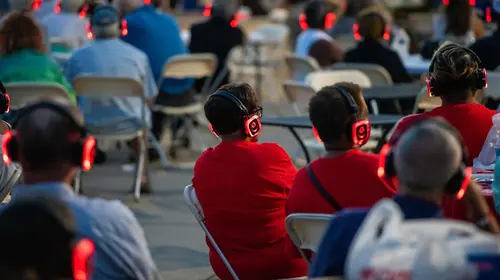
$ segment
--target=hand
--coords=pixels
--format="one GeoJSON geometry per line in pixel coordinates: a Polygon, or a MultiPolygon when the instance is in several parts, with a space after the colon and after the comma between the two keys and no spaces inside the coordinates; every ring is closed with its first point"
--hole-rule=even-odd
{"type": "Polygon", "coordinates": [[[475,223],[481,222],[482,224],[485,220],[487,222],[487,226],[486,230],[492,233],[498,234],[500,233],[500,229],[496,220],[490,213],[490,209],[482,193],[482,188],[475,180],[471,180],[464,196],[464,199],[467,205],[467,210],[469,215],[475,223]]]}

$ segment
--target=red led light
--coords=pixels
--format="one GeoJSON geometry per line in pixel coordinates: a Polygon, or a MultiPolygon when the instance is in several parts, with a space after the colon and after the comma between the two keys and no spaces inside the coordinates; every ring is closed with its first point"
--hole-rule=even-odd
{"type": "Polygon", "coordinates": [[[299,17],[299,24],[302,30],[304,30],[308,29],[308,24],[307,26],[306,18],[305,14],[301,14],[299,17]]]}
{"type": "Polygon", "coordinates": [[[359,25],[357,24],[353,24],[353,29],[354,39],[358,41],[362,38],[361,37],[359,33],[359,25]]]}
{"type": "Polygon", "coordinates": [[[82,170],[86,172],[90,170],[92,167],[95,157],[95,153],[96,141],[94,137],[90,137],[85,140],[85,141],[83,149],[82,170]]]}
{"type": "Polygon", "coordinates": [[[491,22],[492,21],[491,8],[489,7],[487,7],[485,11],[486,15],[486,20],[487,22],[491,22]]]}
{"type": "Polygon", "coordinates": [[[377,176],[380,178],[384,178],[386,174],[385,172],[386,158],[388,153],[390,152],[391,148],[389,144],[385,144],[382,148],[380,152],[379,159],[379,163],[377,171],[377,176]]]}
{"type": "Polygon", "coordinates": [[[121,25],[121,36],[126,36],[128,33],[127,22],[126,20],[122,20],[121,25]]]}
{"type": "Polygon", "coordinates": [[[39,10],[43,1],[44,0],[34,0],[32,6],[33,10],[39,10]]]}
{"type": "Polygon", "coordinates": [[[330,29],[332,28],[334,24],[336,19],[336,15],[333,13],[329,13],[326,15],[325,22],[325,28],[330,29]]]}
{"type": "Polygon", "coordinates": [[[56,13],[60,13],[61,11],[61,7],[60,9],[61,1],[63,0],[58,0],[56,3],[55,9],[54,12],[56,13]]]}
{"type": "Polygon", "coordinates": [[[444,0],[442,1],[443,5],[447,6],[448,4],[449,6],[449,0],[444,0]]]}
{"type": "Polygon", "coordinates": [[[87,38],[89,39],[93,39],[93,35],[91,30],[91,26],[90,23],[87,23],[87,38]]]}
{"type": "Polygon", "coordinates": [[[207,3],[205,7],[203,12],[203,16],[208,17],[211,15],[212,4],[211,3],[207,3]]]}
{"type": "Polygon", "coordinates": [[[11,102],[10,97],[6,92],[4,95],[7,101],[7,107],[5,113],[11,112],[10,111],[10,106],[11,102]]]}
{"type": "Polygon", "coordinates": [[[461,199],[463,198],[470,182],[472,175],[472,167],[467,167],[465,170],[465,177],[463,182],[459,190],[456,195],[456,199],[460,200],[461,199]]]}
{"type": "Polygon", "coordinates": [[[143,4],[144,2],[144,5],[150,5],[151,4],[151,0],[144,0],[143,4]]]}
{"type": "Polygon", "coordinates": [[[8,144],[11,140],[13,136],[13,135],[12,131],[8,131],[3,135],[2,140],[2,146],[3,160],[6,165],[10,165],[12,161],[8,153],[8,144]]]}
{"type": "Polygon", "coordinates": [[[87,13],[89,9],[89,5],[87,4],[85,4],[79,14],[80,19],[81,18],[85,18],[87,13]]]}
{"type": "Polygon", "coordinates": [[[95,247],[93,242],[89,239],[86,238],[80,241],[79,241],[74,250],[73,255],[73,275],[75,280],[91,280],[90,270],[91,270],[89,266],[90,262],[90,257],[95,253],[95,247]]]}
{"type": "Polygon", "coordinates": [[[313,126],[312,129],[314,136],[318,142],[322,142],[322,140],[318,133],[317,129],[313,126]]]}

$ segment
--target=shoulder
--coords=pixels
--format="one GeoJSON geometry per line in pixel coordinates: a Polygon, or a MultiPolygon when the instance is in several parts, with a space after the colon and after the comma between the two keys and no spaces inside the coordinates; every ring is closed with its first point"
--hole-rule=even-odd
{"type": "Polygon", "coordinates": [[[363,222],[369,211],[369,209],[361,208],[344,210],[334,216],[331,221],[329,227],[329,231],[340,231],[341,227],[345,229],[357,230],[363,222]]]}
{"type": "Polygon", "coordinates": [[[213,151],[213,148],[209,147],[211,148],[207,148],[198,158],[195,163],[194,169],[195,173],[199,168],[202,168],[207,160],[211,155],[213,151]]]}
{"type": "Polygon", "coordinates": [[[270,157],[276,157],[281,158],[285,157],[289,158],[288,154],[287,153],[281,146],[276,143],[269,143],[265,142],[267,143],[262,143],[257,146],[259,151],[263,154],[267,154],[269,158],[270,157]]]}

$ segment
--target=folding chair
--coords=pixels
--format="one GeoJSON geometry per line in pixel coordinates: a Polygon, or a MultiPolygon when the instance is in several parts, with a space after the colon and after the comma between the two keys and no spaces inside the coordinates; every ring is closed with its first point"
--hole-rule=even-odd
{"type": "MultiPolygon", "coordinates": [[[[134,139],[139,139],[140,150],[134,183],[134,198],[137,202],[140,197],[141,178],[146,164],[145,157],[147,151],[145,142],[147,137],[159,154],[161,160],[164,167],[168,167],[168,161],[158,142],[149,131],[146,120],[146,113],[143,105],[141,108],[141,115],[139,119],[135,117],[126,117],[119,119],[115,119],[107,123],[100,125],[86,125],[88,132],[99,140],[106,141],[128,141],[134,139]]],[[[77,76],[73,82],[74,88],[78,96],[82,96],[94,99],[109,97],[117,97],[128,98],[132,97],[139,98],[144,105],[145,103],[145,98],[143,86],[139,81],[131,78],[94,76],[90,75],[77,76]]],[[[75,192],[79,193],[80,187],[80,182],[76,182],[75,192]]]]}
{"type": "Polygon", "coordinates": [[[336,83],[341,82],[352,82],[357,84],[363,88],[370,88],[372,85],[370,80],[368,76],[362,72],[358,70],[323,70],[308,74],[306,78],[306,83],[316,90],[320,90],[322,88],[326,86],[330,86],[336,83]]]}
{"type": "Polygon", "coordinates": [[[234,279],[235,280],[239,280],[239,278],[232,267],[227,259],[208,230],[205,224],[205,219],[203,211],[201,206],[196,195],[195,188],[191,185],[187,185],[184,190],[184,199],[190,210],[206,235],[212,246],[219,256],[234,279]]]}
{"type": "Polygon", "coordinates": [[[367,75],[371,82],[372,86],[387,85],[393,84],[392,78],[389,73],[385,68],[381,66],[376,64],[362,63],[335,63],[332,67],[332,69],[337,70],[358,70],[362,72],[367,75]]]}
{"type": "Polygon", "coordinates": [[[285,221],[287,232],[295,246],[299,249],[299,252],[304,259],[310,264],[311,262],[304,251],[305,250],[309,250],[316,252],[330,221],[335,215],[323,214],[294,213],[296,214],[288,215],[285,221]]]}
{"type": "MultiPolygon", "coordinates": [[[[206,78],[205,82],[200,93],[204,95],[208,94],[209,87],[217,66],[218,61],[215,55],[206,53],[199,53],[201,54],[178,55],[170,58],[164,65],[162,74],[158,81],[157,85],[161,86],[166,78],[185,79],[190,78],[194,78],[198,79],[202,78],[206,78]]],[[[152,110],[160,112],[170,117],[176,117],[184,121],[184,127],[188,136],[192,132],[196,131],[196,133],[201,145],[200,149],[204,150],[206,146],[201,136],[195,128],[195,123],[206,123],[206,121],[200,120],[199,122],[199,115],[203,109],[203,104],[197,101],[193,101],[192,103],[184,106],[172,106],[155,104],[152,110]]]]}
{"type": "Polygon", "coordinates": [[[27,104],[44,97],[49,98],[60,98],[69,99],[69,94],[65,88],[58,84],[54,83],[23,82],[18,82],[16,83],[9,83],[5,84],[5,88],[9,94],[11,105],[11,109],[19,109],[23,107],[27,104]]]}
{"type": "Polygon", "coordinates": [[[429,96],[429,95],[427,87],[423,87],[416,98],[414,108],[412,113],[415,114],[419,112],[420,110],[427,111],[431,110],[437,107],[441,106],[442,103],[440,98],[438,97],[433,97],[429,96]]]}
{"type": "Polygon", "coordinates": [[[76,40],[60,37],[50,37],[49,42],[51,47],[51,51],[56,53],[61,52],[71,53],[73,50],[81,46],[82,44],[83,43],[76,40]]]}
{"type": "Polygon", "coordinates": [[[286,54],[284,60],[285,58],[285,63],[291,74],[293,78],[297,81],[304,82],[308,74],[321,70],[320,66],[314,58],[307,56],[298,56],[294,54],[286,54]]]}
{"type": "Polygon", "coordinates": [[[17,183],[22,174],[22,168],[16,165],[15,168],[13,172],[9,177],[3,184],[2,188],[0,192],[0,204],[4,201],[11,191],[13,186],[17,183]]]}

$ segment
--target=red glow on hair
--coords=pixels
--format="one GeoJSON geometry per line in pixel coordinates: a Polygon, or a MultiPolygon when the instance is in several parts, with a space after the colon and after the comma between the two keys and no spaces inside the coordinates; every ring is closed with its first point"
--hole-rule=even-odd
{"type": "Polygon", "coordinates": [[[94,254],[95,250],[94,243],[89,239],[84,239],[79,241],[75,248],[73,255],[73,275],[75,280],[87,280],[91,279],[90,272],[88,265],[90,257],[94,254]]]}
{"type": "Polygon", "coordinates": [[[11,141],[13,136],[13,132],[12,131],[8,131],[3,135],[2,140],[2,146],[3,160],[6,165],[10,165],[12,161],[9,154],[8,153],[8,145],[10,141],[11,141]]]}

